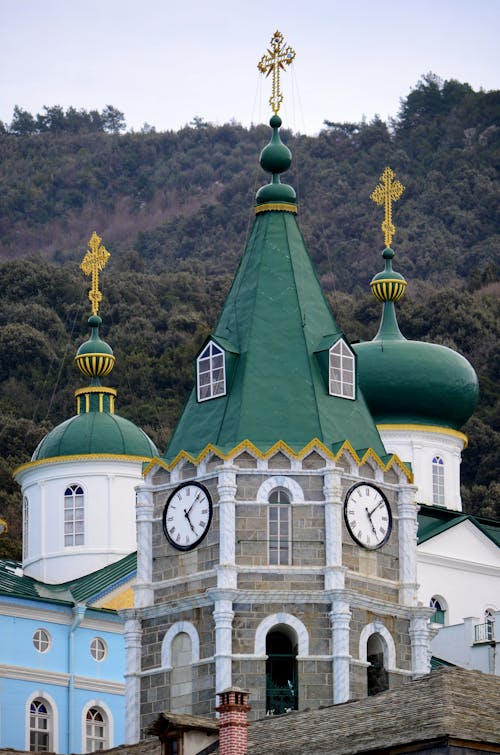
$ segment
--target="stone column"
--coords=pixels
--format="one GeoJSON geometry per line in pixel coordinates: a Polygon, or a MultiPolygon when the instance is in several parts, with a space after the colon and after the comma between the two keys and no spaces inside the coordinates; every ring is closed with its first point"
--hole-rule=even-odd
{"type": "Polygon", "coordinates": [[[349,604],[342,596],[334,597],[331,611],[329,615],[332,628],[332,640],[333,652],[332,656],[333,670],[333,700],[335,704],[345,702],[349,699],[350,693],[350,668],[349,637],[351,612],[349,604]]]}
{"type": "Polygon", "coordinates": [[[154,596],[152,584],[152,566],[153,562],[152,547],[152,531],[154,504],[152,491],[140,486],[136,488],[136,513],[137,535],[137,580],[134,588],[135,598],[135,606],[139,608],[154,605],[154,596]]]}
{"type": "Polygon", "coordinates": [[[140,689],[141,679],[140,675],[141,661],[141,638],[142,632],[140,622],[134,618],[126,618],[124,634],[126,657],[125,688],[125,717],[126,721],[125,740],[127,744],[134,744],[140,741],[140,689]]]}
{"type": "Polygon", "coordinates": [[[409,633],[411,642],[412,672],[415,675],[422,675],[430,672],[430,639],[428,619],[428,615],[429,611],[427,610],[425,615],[416,614],[410,621],[410,626],[409,633]]]}
{"type": "Polygon", "coordinates": [[[418,507],[415,503],[416,486],[406,486],[399,491],[397,507],[399,523],[399,579],[400,583],[399,602],[406,606],[417,606],[417,530],[418,524],[417,519],[418,507]]]}
{"type": "Polygon", "coordinates": [[[342,498],[341,471],[333,469],[325,472],[323,489],[325,501],[325,590],[344,588],[344,576],[345,570],[342,566],[342,498]]]}
{"type": "MultiPolygon", "coordinates": [[[[236,480],[236,472],[234,468],[223,467],[218,474],[219,518],[219,564],[217,570],[218,588],[236,588],[237,582],[235,555],[236,521],[236,505],[235,498],[237,489],[236,480]]],[[[223,685],[216,688],[223,689],[223,685]]]]}
{"type": "Polygon", "coordinates": [[[216,599],[213,614],[215,625],[215,688],[223,690],[231,686],[232,680],[232,625],[234,614],[232,607],[232,601],[228,599],[216,599]]]}

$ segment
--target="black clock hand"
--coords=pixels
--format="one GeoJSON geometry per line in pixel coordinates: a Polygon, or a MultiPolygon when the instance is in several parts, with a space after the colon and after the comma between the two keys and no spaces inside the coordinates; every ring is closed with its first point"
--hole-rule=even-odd
{"type": "Polygon", "coordinates": [[[374,534],[376,535],[376,530],[373,524],[371,517],[371,515],[375,509],[371,512],[369,511],[367,507],[365,507],[365,511],[367,515],[370,522],[370,524],[374,534]]]}
{"type": "Polygon", "coordinates": [[[381,505],[385,502],[381,501],[369,512],[370,519],[371,517],[371,516],[377,508],[381,506],[381,505]]]}
{"type": "Polygon", "coordinates": [[[202,493],[198,493],[195,498],[193,502],[187,512],[188,516],[190,514],[193,507],[198,500],[201,494],[202,493]]]}
{"type": "Polygon", "coordinates": [[[184,514],[185,516],[188,521],[189,525],[193,532],[194,533],[196,534],[196,532],[191,522],[189,515],[189,511],[185,509],[184,514]]]}

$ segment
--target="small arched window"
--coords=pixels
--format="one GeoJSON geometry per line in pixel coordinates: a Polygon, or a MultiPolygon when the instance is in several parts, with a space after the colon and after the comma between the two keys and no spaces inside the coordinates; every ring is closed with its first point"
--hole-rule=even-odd
{"type": "Polygon", "coordinates": [[[289,565],[291,562],[291,511],[289,494],[284,490],[280,489],[276,489],[269,494],[268,522],[269,564],[274,565],[289,565]]]}
{"type": "Polygon", "coordinates": [[[429,605],[434,610],[434,614],[431,618],[431,622],[434,623],[444,625],[445,623],[445,613],[446,611],[444,602],[442,598],[435,596],[431,598],[429,605]]]}
{"type": "Polygon", "coordinates": [[[92,707],[87,710],[85,726],[85,751],[88,753],[105,749],[110,747],[109,734],[109,722],[106,714],[100,707],[92,707]]]}
{"type": "Polygon", "coordinates": [[[432,461],[432,481],[433,503],[436,505],[444,506],[445,504],[444,471],[444,461],[440,456],[436,455],[432,461]]]}
{"type": "Polygon", "coordinates": [[[64,496],[64,542],[65,546],[73,546],[84,545],[84,492],[81,486],[73,484],[66,488],[64,496]]]}
{"type": "Polygon", "coordinates": [[[225,395],[226,389],[224,355],[224,351],[211,340],[201,353],[197,359],[197,391],[198,401],[203,401],[225,395]]]}
{"type": "Polygon", "coordinates": [[[29,553],[29,500],[27,496],[23,496],[23,501],[23,560],[27,560],[29,553]]]}
{"type": "Polygon", "coordinates": [[[52,750],[53,746],[53,721],[52,712],[49,704],[43,699],[34,699],[30,705],[29,732],[30,736],[29,743],[29,747],[30,751],[46,752],[52,750]]]}
{"type": "Polygon", "coordinates": [[[352,352],[342,338],[329,349],[329,395],[353,400],[355,397],[355,360],[352,352]]]}

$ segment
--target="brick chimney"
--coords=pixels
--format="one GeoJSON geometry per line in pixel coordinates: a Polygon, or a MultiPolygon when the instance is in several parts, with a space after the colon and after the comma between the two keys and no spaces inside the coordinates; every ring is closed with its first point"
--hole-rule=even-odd
{"type": "Polygon", "coordinates": [[[220,701],[216,709],[220,716],[219,721],[219,755],[246,755],[248,744],[248,725],[247,714],[252,708],[247,704],[249,692],[236,687],[231,687],[218,694],[220,701]]]}

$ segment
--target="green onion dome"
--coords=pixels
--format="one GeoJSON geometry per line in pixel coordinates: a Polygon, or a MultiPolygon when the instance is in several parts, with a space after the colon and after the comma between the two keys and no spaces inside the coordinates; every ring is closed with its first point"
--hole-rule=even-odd
{"type": "Polygon", "coordinates": [[[393,271],[391,262],[394,252],[390,249],[385,249],[386,270],[372,279],[372,291],[378,300],[383,301],[383,311],[378,333],[372,341],[353,345],[357,356],[358,383],[374,419],[377,424],[416,424],[437,426],[459,430],[473,413],[478,397],[478,380],[473,367],[462,355],[445,346],[424,342],[407,340],[399,329],[394,304],[403,295],[406,282],[403,277],[393,271]]]}
{"type": "Polygon", "coordinates": [[[92,315],[88,321],[92,331],[90,339],[81,345],[76,354],[75,360],[80,371],[87,376],[96,379],[107,375],[112,371],[115,359],[113,352],[110,346],[99,337],[99,327],[103,320],[97,315],[92,315]]]}
{"type": "Polygon", "coordinates": [[[104,412],[92,411],[79,414],[67,420],[56,427],[44,437],[36,449],[32,457],[32,461],[37,461],[57,457],[100,455],[139,457],[145,460],[158,455],[158,450],[154,444],[144,432],[132,422],[115,414],[104,412]]]}
{"type": "Polygon", "coordinates": [[[288,185],[281,183],[279,174],[288,170],[291,164],[292,158],[290,150],[282,143],[279,131],[282,121],[278,115],[273,115],[270,120],[270,125],[273,130],[273,134],[269,143],[262,151],[260,157],[260,163],[262,168],[267,172],[272,174],[272,182],[260,188],[256,195],[256,205],[273,204],[279,204],[283,203],[288,204],[295,205],[296,199],[296,194],[294,188],[288,185]]]}

